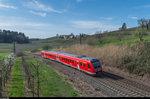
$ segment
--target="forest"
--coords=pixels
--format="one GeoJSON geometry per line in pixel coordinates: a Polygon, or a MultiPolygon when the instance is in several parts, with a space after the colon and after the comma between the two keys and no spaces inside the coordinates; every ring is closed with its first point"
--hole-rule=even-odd
{"type": "Polygon", "coordinates": [[[15,42],[21,44],[25,43],[29,43],[29,37],[25,36],[25,34],[21,32],[12,31],[8,30],[0,30],[0,43],[10,43],[15,42]]]}

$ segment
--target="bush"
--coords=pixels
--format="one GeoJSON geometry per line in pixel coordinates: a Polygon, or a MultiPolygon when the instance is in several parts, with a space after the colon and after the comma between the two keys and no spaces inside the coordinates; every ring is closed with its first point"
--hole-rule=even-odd
{"type": "Polygon", "coordinates": [[[34,50],[31,50],[31,52],[38,52],[40,50],[36,49],[32,49],[34,50]]]}
{"type": "Polygon", "coordinates": [[[47,50],[51,49],[51,46],[47,45],[46,45],[42,47],[44,49],[42,50],[47,50]]]}
{"type": "Polygon", "coordinates": [[[23,52],[19,52],[16,54],[17,57],[21,57],[25,55],[23,52]]]}

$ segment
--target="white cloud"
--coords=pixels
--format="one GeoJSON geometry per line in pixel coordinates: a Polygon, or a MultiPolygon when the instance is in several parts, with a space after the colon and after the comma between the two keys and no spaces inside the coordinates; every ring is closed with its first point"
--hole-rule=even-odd
{"type": "Polygon", "coordinates": [[[7,23],[0,23],[0,27],[8,27],[13,26],[11,24],[7,23]]]}
{"type": "Polygon", "coordinates": [[[114,19],[111,17],[100,17],[100,19],[106,20],[110,21],[114,19]]]}
{"type": "Polygon", "coordinates": [[[81,28],[90,28],[88,29],[98,28],[99,24],[99,22],[97,21],[72,21],[70,22],[74,25],[73,26],[81,28]]]}
{"type": "Polygon", "coordinates": [[[35,15],[38,15],[42,17],[46,17],[47,14],[45,13],[37,12],[30,10],[29,12],[35,15]]]}
{"type": "Polygon", "coordinates": [[[17,7],[13,6],[0,3],[0,8],[8,8],[13,9],[17,9],[17,7]]]}
{"type": "Polygon", "coordinates": [[[57,10],[51,7],[52,6],[47,6],[35,0],[32,0],[32,1],[25,3],[24,6],[28,7],[28,8],[40,11],[51,12],[58,13],[62,13],[66,11],[64,10],[57,10]]]}
{"type": "Polygon", "coordinates": [[[26,27],[40,27],[44,26],[42,27],[49,25],[51,24],[38,23],[34,22],[20,22],[22,21],[18,22],[13,21],[7,22],[9,21],[3,22],[5,21],[0,21],[0,26],[3,27],[19,27],[17,26],[21,27],[25,26],[26,27]]]}
{"type": "Polygon", "coordinates": [[[136,6],[133,8],[150,8],[150,4],[146,5],[136,6]]]}
{"type": "Polygon", "coordinates": [[[135,16],[131,16],[127,18],[129,18],[135,20],[139,19],[135,16]]]}
{"type": "Polygon", "coordinates": [[[114,30],[119,28],[121,26],[116,25],[103,23],[98,21],[71,21],[71,22],[73,26],[73,27],[77,28],[88,29],[93,29],[97,30],[95,29],[104,31],[107,30],[114,30]]]}
{"type": "Polygon", "coordinates": [[[8,30],[21,32],[25,33],[28,36],[32,38],[37,38],[35,37],[44,38],[49,37],[53,34],[49,34],[50,31],[52,31],[50,30],[54,28],[52,24],[39,22],[34,22],[28,19],[20,17],[12,17],[4,16],[0,16],[0,29],[4,30],[2,29],[8,30]]]}
{"type": "Polygon", "coordinates": [[[82,2],[84,0],[76,0],[76,2],[82,2]]]}

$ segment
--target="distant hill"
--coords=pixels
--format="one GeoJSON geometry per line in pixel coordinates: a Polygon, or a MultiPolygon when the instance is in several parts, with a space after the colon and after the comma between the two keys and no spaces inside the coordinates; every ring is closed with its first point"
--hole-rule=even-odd
{"type": "MultiPolygon", "coordinates": [[[[83,37],[81,41],[82,41],[81,43],[84,44],[92,45],[97,46],[102,46],[110,44],[119,45],[128,44],[130,44],[128,45],[133,44],[140,41],[140,40],[137,34],[137,30],[142,29],[139,27],[131,27],[133,28],[128,28],[124,30],[119,30],[108,32],[102,33],[98,33],[91,35],[86,36],[88,37],[83,37]]],[[[41,44],[46,44],[52,47],[62,47],[66,46],[64,47],[70,46],[76,44],[80,44],[80,40],[80,38],[72,39],[64,39],[55,37],[51,37],[51,38],[40,40],[39,39],[38,43],[41,42],[41,44]]],[[[144,41],[150,41],[150,30],[147,30],[145,27],[145,34],[143,36],[144,41]]]]}
{"type": "Polygon", "coordinates": [[[28,40],[32,42],[33,41],[37,41],[41,39],[38,38],[32,38],[28,40]]]}

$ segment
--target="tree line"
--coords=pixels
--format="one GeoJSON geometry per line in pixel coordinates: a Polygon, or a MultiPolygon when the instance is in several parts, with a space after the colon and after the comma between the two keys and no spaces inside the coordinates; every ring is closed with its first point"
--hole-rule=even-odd
{"type": "Polygon", "coordinates": [[[21,32],[12,31],[8,30],[0,30],[0,43],[9,43],[16,42],[20,44],[27,43],[29,43],[29,37],[25,36],[25,34],[21,32]]]}

